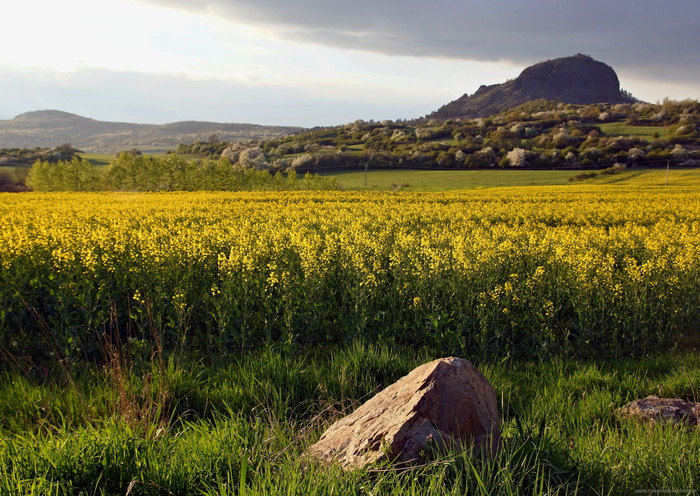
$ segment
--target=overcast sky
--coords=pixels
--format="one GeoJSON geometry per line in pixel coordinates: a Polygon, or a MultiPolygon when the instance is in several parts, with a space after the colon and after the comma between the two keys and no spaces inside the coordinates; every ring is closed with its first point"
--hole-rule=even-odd
{"type": "Polygon", "coordinates": [[[642,100],[700,98],[700,2],[696,0],[592,0],[573,2],[562,0],[345,0],[15,0],[2,7],[3,27],[0,31],[0,119],[8,119],[30,110],[57,109],[101,120],[162,124],[183,120],[310,126],[343,124],[357,119],[376,120],[420,117],[465,94],[475,92],[481,84],[500,83],[517,76],[525,67],[543,60],[584,53],[615,68],[623,88],[642,100]]]}

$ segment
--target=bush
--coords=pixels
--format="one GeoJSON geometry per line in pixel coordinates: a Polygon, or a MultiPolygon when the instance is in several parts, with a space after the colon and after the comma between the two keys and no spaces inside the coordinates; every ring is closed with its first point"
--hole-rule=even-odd
{"type": "Polygon", "coordinates": [[[28,191],[29,189],[26,185],[20,182],[15,181],[13,177],[8,173],[0,170],[0,192],[15,192],[28,191]]]}
{"type": "Polygon", "coordinates": [[[605,170],[600,171],[601,176],[602,175],[610,175],[617,174],[623,172],[627,170],[627,167],[623,164],[617,163],[612,166],[612,167],[604,169],[605,170]]]}
{"type": "Polygon", "coordinates": [[[581,173],[576,175],[569,179],[570,182],[587,180],[590,179],[597,177],[598,174],[595,172],[590,172],[586,173],[581,173]]]}

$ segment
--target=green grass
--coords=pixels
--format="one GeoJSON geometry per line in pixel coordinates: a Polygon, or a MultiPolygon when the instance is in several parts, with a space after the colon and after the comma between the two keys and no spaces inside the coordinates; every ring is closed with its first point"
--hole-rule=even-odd
{"type": "Polygon", "coordinates": [[[325,173],[321,175],[335,178],[344,190],[393,190],[398,186],[402,186],[400,190],[413,191],[438,191],[489,188],[496,187],[557,185],[566,184],[574,172],[557,170],[549,171],[505,170],[506,169],[491,170],[431,171],[399,170],[374,170],[370,169],[367,174],[367,182],[365,187],[365,171],[325,173]]]}
{"type": "Polygon", "coordinates": [[[114,158],[114,154],[104,154],[84,153],[80,153],[79,156],[90,161],[97,166],[107,166],[112,162],[114,158]]]}
{"type": "Polygon", "coordinates": [[[623,121],[616,121],[596,124],[606,136],[616,137],[619,136],[638,136],[646,138],[653,138],[655,133],[658,133],[660,138],[664,137],[666,133],[666,128],[659,126],[631,126],[625,125],[623,121]]]}
{"type": "Polygon", "coordinates": [[[28,170],[32,166],[28,165],[0,165],[0,171],[8,173],[13,174],[17,171],[28,170]]]}
{"type": "Polygon", "coordinates": [[[26,178],[30,170],[30,166],[21,165],[17,166],[0,165],[0,174],[4,173],[9,175],[14,181],[24,181],[26,178]]]}
{"type": "MultiPolygon", "coordinates": [[[[367,174],[367,183],[365,187],[365,173],[361,171],[325,173],[319,175],[335,178],[344,190],[369,190],[434,191],[464,190],[503,187],[560,185],[571,183],[568,180],[582,171],[561,170],[541,171],[504,169],[492,170],[439,171],[389,170],[369,170],[367,174]]],[[[584,184],[617,184],[633,186],[666,186],[666,169],[631,169],[624,172],[612,175],[599,175],[595,178],[587,180],[584,184]]],[[[695,187],[700,186],[700,169],[677,169],[671,168],[668,174],[668,185],[695,187]]]]}
{"type": "Polygon", "coordinates": [[[687,494],[700,490],[700,440],[695,429],[646,426],[617,418],[615,410],[629,401],[652,394],[696,400],[700,399],[700,359],[697,355],[659,357],[604,363],[565,359],[544,363],[475,363],[499,393],[503,449],[491,461],[478,461],[456,450],[441,454],[430,464],[398,472],[386,466],[347,473],[306,461],[302,454],[332,422],[421,363],[434,358],[430,352],[356,344],[339,349],[321,349],[298,353],[269,350],[206,366],[197,360],[142,363],[124,362],[101,369],[73,370],[68,382],[58,377],[42,378],[41,371],[3,372],[0,389],[0,494],[182,495],[296,494],[381,495],[455,494],[494,495],[623,495],[659,491],[687,494]]]}

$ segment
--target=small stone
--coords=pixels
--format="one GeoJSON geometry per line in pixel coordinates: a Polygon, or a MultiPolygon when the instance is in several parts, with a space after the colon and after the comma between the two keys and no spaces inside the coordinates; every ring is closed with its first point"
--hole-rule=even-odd
{"type": "Polygon", "coordinates": [[[659,398],[655,395],[651,395],[646,398],[633,401],[617,410],[618,414],[623,418],[632,418],[648,422],[652,424],[660,423],[675,424],[682,423],[690,425],[696,425],[700,424],[700,403],[689,402],[681,399],[667,398],[659,398]]]}

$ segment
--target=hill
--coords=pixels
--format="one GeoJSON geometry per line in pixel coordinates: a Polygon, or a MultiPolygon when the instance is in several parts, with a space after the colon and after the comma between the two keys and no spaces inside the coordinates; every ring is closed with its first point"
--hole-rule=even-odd
{"type": "Polygon", "coordinates": [[[157,151],[161,152],[174,149],[180,143],[190,143],[200,140],[206,140],[215,134],[220,141],[240,141],[254,139],[269,139],[300,131],[299,127],[270,126],[246,124],[187,121],[157,125],[101,121],[58,110],[42,110],[21,114],[10,120],[0,120],[0,148],[19,148],[52,147],[68,143],[84,151],[94,153],[113,153],[120,150],[138,148],[147,151],[157,151]]]}
{"type": "Polygon", "coordinates": [[[248,144],[236,143],[224,150],[223,155],[233,162],[249,163],[281,170],[292,168],[300,172],[315,171],[382,169],[450,169],[512,167],[544,169],[607,169],[618,163],[631,167],[666,167],[669,162],[672,166],[693,167],[700,165],[700,103],[696,101],[665,101],[661,104],[631,103],[577,105],[547,100],[537,100],[485,118],[469,119],[433,119],[421,122],[390,121],[374,122],[357,121],[340,127],[314,129],[307,132],[248,144]]]}
{"type": "Polygon", "coordinates": [[[614,104],[621,103],[632,103],[636,100],[621,90],[619,80],[614,70],[609,66],[586,55],[578,54],[573,56],[544,61],[527,68],[515,79],[501,84],[483,85],[471,96],[466,94],[456,100],[445,105],[428,117],[442,119],[487,117],[515,107],[531,101],[541,99],[579,105],[602,103],[614,104]]]}

